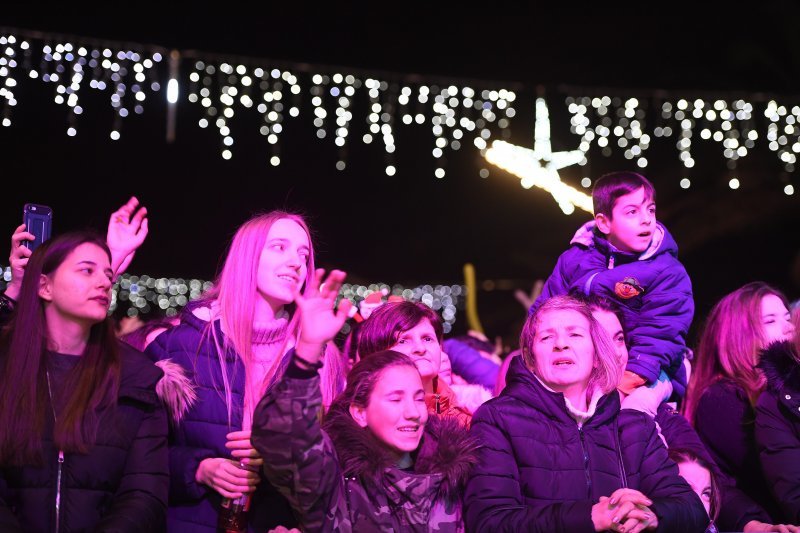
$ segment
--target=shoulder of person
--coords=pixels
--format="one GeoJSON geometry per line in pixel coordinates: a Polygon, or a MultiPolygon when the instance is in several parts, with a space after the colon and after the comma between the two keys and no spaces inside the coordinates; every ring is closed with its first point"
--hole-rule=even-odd
{"type": "Polygon", "coordinates": [[[707,403],[714,404],[733,401],[749,403],[747,395],[744,389],[733,380],[726,378],[722,378],[709,385],[703,392],[699,400],[699,404],[707,403]]]}
{"type": "Polygon", "coordinates": [[[131,395],[137,399],[153,404],[157,399],[155,394],[156,386],[163,375],[163,371],[145,354],[125,343],[119,343],[120,357],[120,395],[131,395]],[[145,391],[151,394],[140,394],[145,391]]]}

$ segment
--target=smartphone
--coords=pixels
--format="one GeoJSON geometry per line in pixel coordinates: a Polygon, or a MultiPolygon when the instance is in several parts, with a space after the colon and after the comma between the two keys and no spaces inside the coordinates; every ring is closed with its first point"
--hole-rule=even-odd
{"type": "Polygon", "coordinates": [[[52,224],[52,210],[49,206],[29,203],[24,205],[23,221],[26,226],[28,232],[32,233],[36,238],[32,241],[23,241],[23,245],[33,251],[51,236],[52,224]]]}

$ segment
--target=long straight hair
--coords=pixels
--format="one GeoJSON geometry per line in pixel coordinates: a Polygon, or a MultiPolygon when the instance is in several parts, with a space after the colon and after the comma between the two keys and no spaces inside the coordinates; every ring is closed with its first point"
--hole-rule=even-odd
{"type": "MultiPolygon", "coordinates": [[[[232,240],[222,268],[213,287],[203,300],[213,310],[212,317],[205,329],[204,336],[212,338],[217,350],[222,380],[220,393],[225,401],[229,424],[231,423],[233,404],[231,389],[232,376],[227,375],[226,355],[231,350],[241,359],[247,377],[253,364],[252,347],[252,336],[256,302],[260,297],[257,287],[259,260],[271,227],[278,220],[287,219],[297,223],[305,232],[310,243],[306,277],[303,281],[303,291],[305,295],[314,278],[315,262],[311,233],[303,217],[297,214],[277,210],[253,217],[240,226],[232,240]],[[215,318],[219,319],[224,336],[218,335],[214,325],[215,318]]],[[[288,309],[291,316],[287,330],[286,340],[274,362],[268,370],[264,382],[259,390],[251,390],[246,385],[245,416],[254,409],[267,386],[277,378],[285,363],[283,356],[290,344],[295,342],[300,333],[299,315],[294,312],[295,304],[289,304],[288,309]]],[[[325,364],[321,372],[323,397],[326,405],[343,389],[345,368],[340,354],[332,343],[328,343],[325,356],[325,364]]]]}
{"type": "Polygon", "coordinates": [[[688,387],[684,414],[693,425],[697,406],[703,394],[708,387],[722,379],[730,379],[744,390],[751,404],[755,404],[766,383],[762,372],[757,366],[760,352],[768,344],[762,327],[761,302],[765,296],[772,295],[779,297],[788,308],[788,302],[782,293],[763,282],[758,281],[749,283],[722,298],[713,308],[708,317],[701,335],[688,387]]]}
{"type": "MultiPolygon", "coordinates": [[[[36,464],[41,462],[44,422],[52,407],[48,398],[47,366],[48,332],[43,301],[38,294],[41,275],[52,276],[69,255],[81,244],[88,243],[98,246],[110,257],[110,253],[104,241],[92,232],[76,232],[62,235],[46,242],[36,249],[28,262],[14,316],[3,332],[0,347],[4,361],[0,384],[0,465],[36,464]]],[[[69,375],[63,389],[67,395],[65,406],[56,421],[54,429],[54,445],[67,452],[86,453],[95,442],[100,415],[104,409],[114,404],[118,395],[120,375],[120,356],[111,321],[107,318],[91,327],[88,341],[79,362],[69,375]]]]}

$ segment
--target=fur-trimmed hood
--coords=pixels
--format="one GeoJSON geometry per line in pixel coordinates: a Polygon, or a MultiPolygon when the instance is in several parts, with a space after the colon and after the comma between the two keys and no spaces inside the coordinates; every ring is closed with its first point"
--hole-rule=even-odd
{"type": "Polygon", "coordinates": [[[174,362],[170,359],[158,360],[155,365],[163,371],[163,375],[156,385],[156,393],[167,411],[171,425],[175,426],[179,424],[186,412],[190,409],[197,399],[197,395],[193,384],[180,364],[174,362]]]}
{"type": "Polygon", "coordinates": [[[441,481],[432,496],[434,500],[441,499],[453,501],[461,498],[468,477],[478,458],[478,442],[455,418],[430,415],[420,445],[414,455],[415,462],[413,472],[400,471],[390,454],[375,436],[366,429],[358,426],[347,411],[341,412],[330,412],[323,426],[333,441],[344,476],[353,476],[382,490],[387,490],[389,486],[396,485],[398,477],[441,475],[441,481]]]}
{"type": "Polygon", "coordinates": [[[800,391],[800,361],[795,347],[791,341],[784,341],[770,344],[762,353],[758,367],[763,371],[767,381],[767,388],[774,392],[779,392],[788,387],[796,391],[800,391]]]}

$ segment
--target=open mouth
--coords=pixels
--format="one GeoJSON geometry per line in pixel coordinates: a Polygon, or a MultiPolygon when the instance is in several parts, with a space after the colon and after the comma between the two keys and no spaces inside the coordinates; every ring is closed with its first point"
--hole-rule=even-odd
{"type": "Polygon", "coordinates": [[[405,426],[397,428],[398,431],[406,433],[415,433],[419,430],[419,426],[405,426]]]}
{"type": "Polygon", "coordinates": [[[560,367],[566,367],[574,365],[574,361],[567,359],[558,359],[552,362],[553,366],[560,367]]]}

